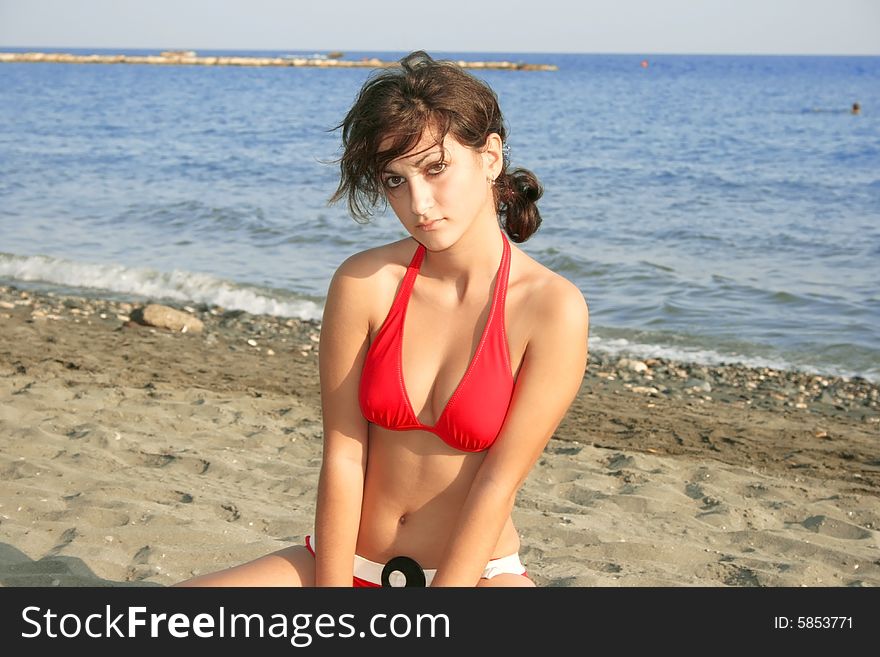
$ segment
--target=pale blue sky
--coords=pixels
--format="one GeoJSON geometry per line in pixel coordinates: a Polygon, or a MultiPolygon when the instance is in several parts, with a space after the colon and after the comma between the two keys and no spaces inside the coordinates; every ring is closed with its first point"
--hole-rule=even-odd
{"type": "Polygon", "coordinates": [[[232,50],[386,51],[511,52],[804,54],[880,54],[880,0],[493,0],[443,0],[430,2],[363,0],[0,0],[0,47],[135,48],[178,48],[232,50]]]}

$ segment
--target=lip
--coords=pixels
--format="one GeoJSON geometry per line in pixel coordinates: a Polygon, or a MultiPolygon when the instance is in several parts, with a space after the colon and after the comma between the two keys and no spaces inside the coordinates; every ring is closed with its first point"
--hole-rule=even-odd
{"type": "Polygon", "coordinates": [[[417,228],[424,231],[429,231],[436,230],[439,226],[439,225],[443,220],[442,218],[434,220],[417,224],[417,228]]]}

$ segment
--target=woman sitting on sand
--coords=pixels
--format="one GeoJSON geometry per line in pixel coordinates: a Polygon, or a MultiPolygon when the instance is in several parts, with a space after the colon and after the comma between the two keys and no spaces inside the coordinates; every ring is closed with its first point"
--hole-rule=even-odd
{"type": "Polygon", "coordinates": [[[341,180],[333,201],[346,197],[353,216],[366,219],[379,202],[388,202],[408,234],[406,238],[352,255],[339,266],[330,283],[322,323],[319,360],[324,439],[314,531],[305,541],[250,562],[183,582],[185,586],[347,586],[356,585],[533,586],[518,555],[520,540],[511,515],[517,493],[577,393],[586,368],[589,311],[579,288],[508,243],[528,240],[542,221],[535,203],[543,191],[531,171],[507,168],[504,146],[506,132],[496,96],[487,85],[455,65],[416,52],[368,79],[341,125],[344,151],[340,161],[341,180]]]}

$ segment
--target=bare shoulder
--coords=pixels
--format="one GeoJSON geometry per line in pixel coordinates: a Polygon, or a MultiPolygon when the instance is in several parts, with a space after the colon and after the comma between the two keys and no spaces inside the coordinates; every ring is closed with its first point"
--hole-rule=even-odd
{"type": "Polygon", "coordinates": [[[558,334],[558,330],[576,331],[580,329],[587,331],[589,319],[588,304],[582,291],[570,280],[520,251],[522,267],[521,285],[523,286],[524,298],[528,299],[527,307],[530,315],[535,319],[533,336],[543,333],[558,334]]]}
{"type": "Polygon", "coordinates": [[[395,278],[400,280],[415,250],[412,239],[407,238],[398,241],[370,248],[350,255],[336,268],[331,283],[331,293],[335,290],[357,294],[369,293],[374,294],[381,292],[382,288],[387,287],[395,278]]]}
{"type": "Polygon", "coordinates": [[[551,272],[541,298],[540,306],[547,317],[559,320],[565,319],[577,322],[586,322],[588,318],[588,305],[582,292],[574,283],[556,272],[551,272]]]}
{"type": "Polygon", "coordinates": [[[358,317],[364,319],[370,326],[382,321],[383,313],[391,304],[394,295],[416,248],[412,239],[407,238],[398,241],[367,249],[348,256],[337,268],[332,277],[327,295],[327,305],[344,310],[345,316],[351,321],[358,317]]]}
{"type": "Polygon", "coordinates": [[[398,241],[370,248],[350,255],[338,266],[334,276],[342,278],[351,278],[359,280],[366,280],[378,275],[386,274],[398,266],[406,267],[414,251],[413,240],[406,238],[398,241]]]}

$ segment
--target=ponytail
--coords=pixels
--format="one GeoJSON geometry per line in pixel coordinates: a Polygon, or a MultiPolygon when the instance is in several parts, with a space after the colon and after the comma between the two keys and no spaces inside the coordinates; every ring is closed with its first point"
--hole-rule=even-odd
{"type": "Polygon", "coordinates": [[[543,194],[543,188],[537,178],[531,171],[521,168],[516,168],[509,172],[505,171],[495,180],[496,196],[496,204],[503,228],[512,241],[521,243],[525,241],[539,229],[542,220],[537,206],[537,202],[543,194]]]}

